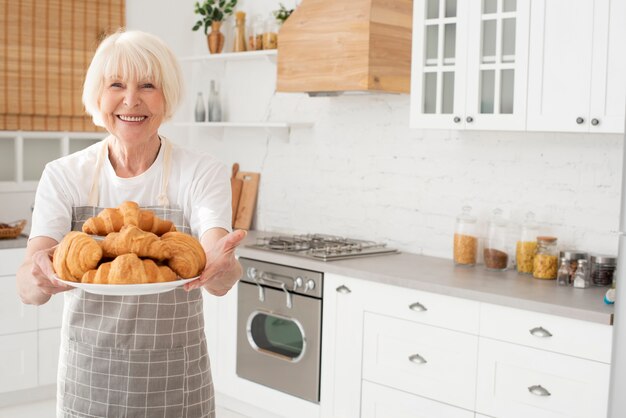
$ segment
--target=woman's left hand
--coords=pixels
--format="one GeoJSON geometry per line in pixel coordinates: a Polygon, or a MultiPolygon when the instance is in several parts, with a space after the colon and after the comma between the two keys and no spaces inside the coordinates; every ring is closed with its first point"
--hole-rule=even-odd
{"type": "Polygon", "coordinates": [[[246,230],[236,230],[217,239],[213,238],[210,230],[202,238],[202,244],[206,249],[211,240],[214,242],[206,253],[207,259],[206,267],[198,279],[184,285],[184,289],[188,291],[198,288],[202,286],[210,293],[217,296],[224,296],[242,276],[242,270],[241,266],[235,257],[235,249],[240,244],[247,234],[246,230]]]}

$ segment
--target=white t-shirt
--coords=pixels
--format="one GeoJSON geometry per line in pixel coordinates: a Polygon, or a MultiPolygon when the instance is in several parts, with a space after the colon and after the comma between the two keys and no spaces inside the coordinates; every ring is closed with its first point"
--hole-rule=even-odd
{"type": "MultiPolygon", "coordinates": [[[[209,229],[217,227],[230,231],[232,214],[230,177],[226,166],[209,154],[190,150],[172,144],[171,166],[167,191],[170,206],[177,206],[183,210],[186,222],[191,228],[192,234],[199,237],[209,229]]],[[[71,229],[72,207],[88,205],[89,194],[95,173],[97,157],[106,141],[101,141],[87,148],[48,163],[44,170],[36,192],[30,237],[44,236],[52,238],[59,242],[71,229]]],[[[147,171],[133,178],[122,178],[117,176],[108,158],[105,160],[99,175],[99,207],[116,207],[126,200],[136,201],[140,206],[155,206],[162,187],[163,157],[165,147],[162,145],[156,160],[147,171]]]]}

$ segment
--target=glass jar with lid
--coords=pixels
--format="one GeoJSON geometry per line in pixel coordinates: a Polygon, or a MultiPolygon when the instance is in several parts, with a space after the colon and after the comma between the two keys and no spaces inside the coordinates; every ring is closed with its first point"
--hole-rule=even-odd
{"type": "Polygon", "coordinates": [[[516,268],[519,273],[532,274],[533,270],[533,261],[537,246],[538,225],[535,220],[535,214],[532,212],[528,212],[522,225],[521,234],[516,246],[516,268]]]}
{"type": "Polygon", "coordinates": [[[477,226],[476,225],[477,218],[471,214],[472,209],[471,206],[463,206],[461,214],[457,216],[454,236],[453,249],[453,260],[456,265],[472,266],[476,264],[478,245],[478,239],[476,233],[477,226]]]}
{"type": "Polygon", "coordinates": [[[278,44],[278,36],[279,26],[276,20],[272,14],[265,23],[265,27],[262,41],[263,49],[266,50],[276,49],[278,44]]]}
{"type": "Polygon", "coordinates": [[[558,266],[557,238],[550,236],[537,236],[537,247],[533,262],[533,277],[540,279],[556,279],[558,266]]]}
{"type": "Polygon", "coordinates": [[[575,275],[574,273],[573,287],[578,288],[586,288],[590,287],[590,283],[588,271],[588,263],[586,259],[581,259],[577,261],[577,269],[575,275]]]}
{"type": "Polygon", "coordinates": [[[559,262],[567,261],[569,264],[569,285],[573,284],[573,279],[578,265],[577,261],[581,259],[587,259],[587,253],[582,251],[572,250],[559,250],[559,262]]]}
{"type": "Polygon", "coordinates": [[[617,258],[614,256],[594,254],[590,256],[590,275],[591,283],[596,286],[610,286],[613,282],[614,273],[617,265],[617,258]]]}
{"type": "Polygon", "coordinates": [[[489,223],[486,243],[483,252],[484,264],[487,269],[502,271],[507,269],[509,257],[506,248],[506,235],[507,221],[503,218],[501,209],[495,209],[489,223]]]}

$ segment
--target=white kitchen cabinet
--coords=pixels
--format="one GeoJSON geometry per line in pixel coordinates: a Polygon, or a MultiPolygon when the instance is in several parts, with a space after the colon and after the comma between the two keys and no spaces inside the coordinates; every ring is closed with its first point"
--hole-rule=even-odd
{"type": "Polygon", "coordinates": [[[57,379],[58,363],[61,338],[61,334],[60,327],[38,331],[38,385],[56,385],[57,379]]]}
{"type": "Polygon", "coordinates": [[[16,283],[16,272],[23,259],[25,253],[25,249],[20,248],[18,249],[8,249],[0,251],[0,335],[4,335],[37,330],[37,309],[35,306],[22,304],[17,294],[16,283]]]}
{"type": "Polygon", "coordinates": [[[417,417],[440,418],[474,418],[473,412],[451,406],[390,388],[363,380],[362,397],[362,405],[363,413],[360,418],[413,418],[417,417]]]}
{"type": "Polygon", "coordinates": [[[471,1],[443,0],[415,0],[414,5],[410,124],[412,128],[520,130],[525,128],[529,17],[530,7],[529,0],[491,0],[471,1]]]}
{"type": "Polygon", "coordinates": [[[37,331],[21,333],[0,336],[0,392],[12,391],[36,387],[38,382],[37,345],[37,331]]]}
{"type": "Polygon", "coordinates": [[[565,416],[575,418],[605,418],[607,413],[610,365],[598,362],[493,340],[481,337],[479,345],[479,353],[476,408],[478,412],[495,417],[528,418],[553,418],[565,416]]]}
{"type": "Polygon", "coordinates": [[[626,3],[622,0],[535,0],[531,7],[531,18],[529,64],[527,130],[550,131],[620,133],[624,131],[624,121],[626,90],[626,56],[623,52],[623,42],[626,37],[626,3]]]}

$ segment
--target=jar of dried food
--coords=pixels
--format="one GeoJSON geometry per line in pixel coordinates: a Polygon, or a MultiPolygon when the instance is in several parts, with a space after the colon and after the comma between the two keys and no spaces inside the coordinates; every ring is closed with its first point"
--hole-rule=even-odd
{"type": "Polygon", "coordinates": [[[614,273],[617,265],[617,259],[615,256],[601,255],[595,254],[590,256],[590,275],[591,283],[596,286],[610,286],[613,282],[614,273]]]}
{"type": "Polygon", "coordinates": [[[535,220],[535,216],[533,212],[528,212],[523,223],[520,238],[517,242],[516,247],[516,268],[519,273],[532,274],[533,270],[533,261],[537,246],[536,238],[538,234],[538,226],[535,220]]]}
{"type": "Polygon", "coordinates": [[[279,25],[272,15],[266,22],[262,40],[263,48],[264,50],[276,49],[278,44],[278,37],[279,25]]]}
{"type": "Polygon", "coordinates": [[[255,16],[251,20],[250,24],[247,31],[248,37],[248,51],[261,50],[263,49],[263,37],[264,29],[263,22],[259,20],[259,18],[255,16]]]}
{"type": "Polygon", "coordinates": [[[484,261],[486,269],[502,271],[507,269],[508,265],[508,254],[506,248],[506,235],[507,221],[503,218],[501,209],[495,209],[488,225],[487,240],[483,253],[484,261]]]}
{"type": "Polygon", "coordinates": [[[559,263],[566,260],[569,264],[569,279],[568,284],[571,285],[573,284],[573,280],[577,267],[577,261],[581,259],[587,259],[587,253],[585,252],[573,250],[561,250],[559,253],[559,263]]]}
{"type": "Polygon", "coordinates": [[[537,249],[533,261],[533,277],[540,279],[556,279],[558,266],[557,238],[549,236],[539,236],[537,239],[537,249]]]}
{"type": "Polygon", "coordinates": [[[476,264],[478,244],[478,239],[476,235],[476,217],[471,214],[472,209],[471,206],[464,206],[461,214],[457,217],[453,246],[453,257],[455,264],[459,265],[472,266],[476,264]]]}

